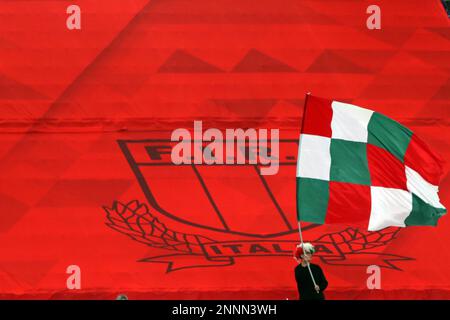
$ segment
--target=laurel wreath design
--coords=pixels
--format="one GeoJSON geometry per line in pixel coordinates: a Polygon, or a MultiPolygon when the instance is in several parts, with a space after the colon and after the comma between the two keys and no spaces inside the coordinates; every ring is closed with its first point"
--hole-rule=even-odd
{"type": "Polygon", "coordinates": [[[155,248],[166,249],[186,253],[193,253],[200,242],[215,241],[207,237],[199,235],[177,232],[167,228],[165,224],[161,223],[158,218],[152,215],[148,207],[145,203],[140,203],[137,199],[124,204],[118,201],[114,201],[111,207],[103,207],[107,214],[107,220],[106,225],[111,228],[130,237],[134,240],[155,248]]]}
{"type": "Polygon", "coordinates": [[[349,227],[341,231],[327,234],[322,236],[315,240],[315,242],[327,242],[334,243],[344,253],[356,253],[370,250],[379,247],[385,246],[394,239],[396,238],[401,229],[402,228],[388,228],[380,231],[364,232],[358,229],[349,227]]]}
{"type": "MultiPolygon", "coordinates": [[[[107,214],[107,226],[135,240],[151,247],[175,251],[183,253],[194,253],[201,243],[210,242],[214,242],[215,240],[201,235],[178,232],[170,229],[151,213],[148,207],[145,203],[140,203],[137,199],[124,204],[118,201],[114,201],[111,207],[103,207],[107,214]]],[[[397,236],[401,228],[389,228],[384,230],[373,232],[363,232],[355,228],[350,227],[338,232],[329,233],[322,236],[312,242],[332,243],[339,247],[342,253],[354,253],[361,252],[380,247],[385,246],[397,236]]]]}

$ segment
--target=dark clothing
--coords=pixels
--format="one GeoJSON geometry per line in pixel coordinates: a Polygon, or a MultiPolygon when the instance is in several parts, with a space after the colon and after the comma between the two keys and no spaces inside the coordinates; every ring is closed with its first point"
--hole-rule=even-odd
{"type": "Polygon", "coordinates": [[[316,283],[320,289],[319,293],[316,292],[312,279],[307,266],[302,266],[300,263],[295,269],[295,277],[297,282],[297,286],[300,300],[326,300],[323,291],[327,288],[328,284],[326,279],[320,266],[313,264],[309,264],[316,283]]]}

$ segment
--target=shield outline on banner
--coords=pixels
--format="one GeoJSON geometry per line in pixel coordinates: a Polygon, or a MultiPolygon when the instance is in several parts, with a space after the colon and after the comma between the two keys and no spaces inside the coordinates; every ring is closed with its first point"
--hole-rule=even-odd
{"type": "MultiPolygon", "coordinates": [[[[236,231],[232,230],[226,230],[219,228],[200,224],[180,217],[168,211],[161,207],[151,190],[147,182],[133,156],[130,149],[128,148],[128,144],[137,143],[172,143],[171,139],[143,139],[139,140],[117,140],[119,146],[131,168],[150,206],[159,213],[180,223],[199,228],[222,233],[223,234],[230,234],[255,238],[262,238],[260,239],[279,237],[299,232],[296,226],[285,231],[266,234],[260,234],[236,231]]],[[[265,184],[265,188],[275,206],[281,210],[274,196],[269,187],[265,184]]],[[[280,143],[298,143],[298,139],[279,139],[280,143]]],[[[316,224],[308,224],[301,228],[305,231],[312,228],[320,226],[316,224]]],[[[296,163],[280,163],[280,165],[291,165],[296,166],[296,163]]],[[[171,163],[164,165],[176,166],[171,163]]],[[[196,165],[192,164],[192,166],[194,171],[196,165]]],[[[211,202],[211,195],[207,195],[210,200],[211,202]]],[[[256,166],[258,165],[249,164],[249,166],[256,166]]]]}

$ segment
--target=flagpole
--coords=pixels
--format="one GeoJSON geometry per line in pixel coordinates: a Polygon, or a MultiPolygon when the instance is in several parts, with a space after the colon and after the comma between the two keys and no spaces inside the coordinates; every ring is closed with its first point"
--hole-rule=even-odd
{"type": "MultiPolygon", "coordinates": [[[[306,94],[304,105],[304,110],[302,120],[302,130],[304,125],[305,119],[306,109],[308,98],[311,94],[312,93],[308,92],[306,94]]],[[[300,239],[302,247],[303,249],[304,247],[303,237],[302,235],[301,224],[299,214],[298,216],[298,227],[300,239]]],[[[314,278],[310,265],[309,261],[306,261],[309,272],[314,285],[315,288],[317,285],[314,278]]],[[[298,212],[298,202],[297,204],[297,214],[298,212]]],[[[299,147],[300,149],[300,144],[299,147]]]]}

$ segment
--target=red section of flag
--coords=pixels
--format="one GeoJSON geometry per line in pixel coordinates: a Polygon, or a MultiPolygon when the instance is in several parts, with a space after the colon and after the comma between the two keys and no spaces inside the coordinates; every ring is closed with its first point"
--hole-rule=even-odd
{"type": "Polygon", "coordinates": [[[349,223],[363,227],[367,227],[370,215],[371,205],[371,201],[370,186],[339,182],[330,181],[329,186],[329,199],[328,208],[325,220],[325,223],[340,223],[344,224],[349,223]]]}
{"type": "Polygon", "coordinates": [[[438,185],[442,176],[443,172],[443,160],[433,153],[425,143],[419,138],[414,134],[413,135],[405,155],[405,165],[413,169],[418,172],[421,176],[429,182],[435,185],[438,185]]]}
{"type": "Polygon", "coordinates": [[[331,106],[332,101],[325,99],[312,96],[308,96],[307,102],[305,110],[304,119],[302,127],[302,134],[320,135],[319,136],[331,137],[332,133],[331,126],[332,114],[333,114],[331,106]]]}
{"type": "Polygon", "coordinates": [[[407,190],[405,167],[395,156],[386,150],[370,144],[367,144],[367,156],[369,169],[371,177],[371,185],[389,188],[393,188],[407,190]]]}

